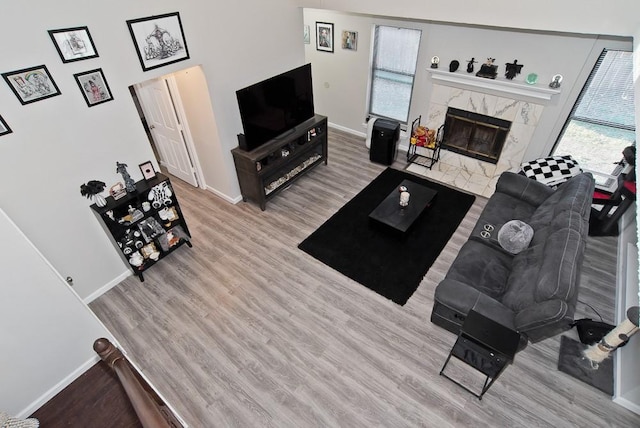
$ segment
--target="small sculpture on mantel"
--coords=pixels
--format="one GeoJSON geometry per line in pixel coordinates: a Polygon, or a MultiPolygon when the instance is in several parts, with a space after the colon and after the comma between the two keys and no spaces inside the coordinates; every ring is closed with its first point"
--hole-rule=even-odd
{"type": "Polygon", "coordinates": [[[467,62],[467,71],[468,73],[472,73],[474,70],[474,64],[477,63],[477,62],[473,56],[470,61],[469,59],[467,62]]]}
{"type": "Polygon", "coordinates": [[[552,80],[549,85],[549,87],[555,89],[559,88],[563,79],[563,76],[559,74],[557,74],[553,76],[552,80]]]}
{"type": "Polygon", "coordinates": [[[135,193],[136,189],[135,185],[135,181],[131,178],[127,170],[127,165],[123,163],[116,162],[117,167],[116,172],[121,174],[122,176],[128,193],[135,193]]]}
{"type": "Polygon", "coordinates": [[[481,66],[480,70],[476,74],[476,76],[486,78],[495,79],[497,75],[497,70],[498,66],[494,65],[495,58],[487,58],[487,61],[483,64],[481,66]]]}
{"type": "Polygon", "coordinates": [[[438,65],[440,60],[438,56],[433,56],[431,60],[431,68],[436,69],[438,68],[438,65]]]}
{"type": "Polygon", "coordinates": [[[520,64],[517,64],[517,60],[514,60],[513,63],[505,63],[506,69],[505,77],[510,80],[511,80],[518,74],[520,74],[521,70],[524,66],[520,64]]]}

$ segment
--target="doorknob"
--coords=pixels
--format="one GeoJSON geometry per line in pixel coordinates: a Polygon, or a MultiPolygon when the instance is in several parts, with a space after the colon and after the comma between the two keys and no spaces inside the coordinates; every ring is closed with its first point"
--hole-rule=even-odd
{"type": "Polygon", "coordinates": [[[149,125],[151,126],[148,128],[153,129],[155,128],[155,125],[149,125]]]}

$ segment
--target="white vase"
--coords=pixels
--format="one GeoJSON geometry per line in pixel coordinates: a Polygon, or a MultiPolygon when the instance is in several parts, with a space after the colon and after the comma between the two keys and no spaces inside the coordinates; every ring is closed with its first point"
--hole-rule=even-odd
{"type": "Polygon", "coordinates": [[[92,199],[94,202],[98,207],[102,207],[106,206],[107,203],[105,198],[101,195],[99,194],[97,194],[92,196],[92,199]]]}

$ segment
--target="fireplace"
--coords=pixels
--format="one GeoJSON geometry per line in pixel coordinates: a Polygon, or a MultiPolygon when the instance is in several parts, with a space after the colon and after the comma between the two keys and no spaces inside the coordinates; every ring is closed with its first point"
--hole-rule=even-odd
{"type": "Polygon", "coordinates": [[[497,164],[512,123],[509,121],[472,112],[449,107],[446,116],[442,148],[467,156],[494,164],[497,164]]]}

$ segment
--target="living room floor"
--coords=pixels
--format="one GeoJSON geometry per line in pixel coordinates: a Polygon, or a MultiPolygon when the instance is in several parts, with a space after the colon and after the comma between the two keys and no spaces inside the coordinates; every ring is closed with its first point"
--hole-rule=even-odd
{"type": "MultiPolygon", "coordinates": [[[[487,200],[479,196],[460,226],[407,304],[401,307],[327,267],[298,249],[297,245],[386,168],[370,162],[363,138],[329,129],[329,165],[320,165],[269,202],[264,213],[253,203],[230,204],[209,193],[173,179],[174,188],[192,234],[193,248],[182,247],[145,273],[145,283],[131,276],[89,305],[119,341],[128,355],[191,427],[231,426],[324,427],[486,426],[491,427],[537,426],[564,427],[640,426],[640,416],[612,402],[609,396],[557,370],[560,336],[526,347],[481,401],[438,374],[456,336],[429,322],[435,288],[467,237],[487,200]]],[[[614,319],[616,237],[589,238],[576,317],[598,318],[584,303],[592,305],[608,323],[614,319]]],[[[471,373],[459,369],[465,381],[476,382],[471,373]]],[[[404,162],[395,162],[394,167],[404,168],[404,162]]],[[[577,338],[575,330],[565,334],[577,338]]]]}

